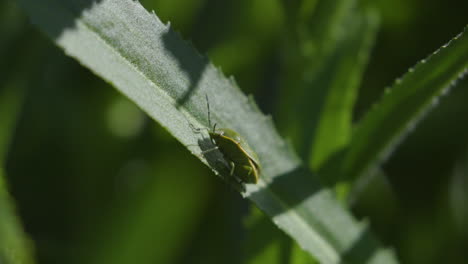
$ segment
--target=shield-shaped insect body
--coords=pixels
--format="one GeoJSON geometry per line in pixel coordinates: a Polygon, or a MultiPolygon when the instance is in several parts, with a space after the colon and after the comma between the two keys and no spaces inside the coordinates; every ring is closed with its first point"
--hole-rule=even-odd
{"type": "Polygon", "coordinates": [[[238,178],[243,182],[248,183],[257,183],[259,178],[260,168],[258,156],[256,154],[242,137],[236,132],[230,129],[221,129],[215,130],[215,127],[214,130],[209,132],[210,137],[212,141],[223,155],[230,165],[231,167],[231,174],[238,178]]]}
{"type": "MultiPolygon", "coordinates": [[[[257,183],[258,181],[261,170],[259,159],[257,155],[243,138],[238,133],[231,129],[223,128],[216,129],[216,124],[208,132],[211,142],[215,145],[214,149],[204,151],[205,153],[216,149],[220,151],[223,155],[230,167],[230,175],[233,176],[244,183],[257,183]]],[[[210,109],[208,100],[208,96],[206,96],[208,115],[208,123],[210,128],[211,128],[210,109]]],[[[194,130],[198,131],[201,129],[196,129],[194,130]]]]}

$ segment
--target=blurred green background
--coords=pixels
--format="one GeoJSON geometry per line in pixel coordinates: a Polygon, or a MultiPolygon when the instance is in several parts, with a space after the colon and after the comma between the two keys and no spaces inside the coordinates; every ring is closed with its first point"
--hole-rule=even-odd
{"type": "MultiPolygon", "coordinates": [[[[7,94],[20,103],[18,122],[12,135],[5,167],[8,184],[26,231],[34,242],[38,263],[241,263],[247,236],[243,224],[251,206],[218,178],[163,129],[107,84],[67,56],[29,22],[14,0],[1,0],[0,9],[0,96],[7,94]]],[[[463,79],[439,104],[403,143],[383,167],[388,179],[390,194],[382,197],[379,188],[369,188],[353,206],[358,218],[368,218],[376,234],[387,245],[394,246],[403,263],[467,263],[468,250],[468,81],[463,79]]],[[[242,90],[254,95],[262,110],[275,116],[278,111],[278,89],[289,89],[281,86],[277,76],[282,69],[282,50],[284,43],[285,16],[279,0],[146,0],[141,2],[149,10],[154,9],[162,21],[168,21],[201,52],[205,54],[228,75],[234,75],[242,90]]],[[[444,44],[462,30],[468,21],[468,1],[456,0],[362,0],[359,5],[376,7],[381,16],[380,29],[360,91],[355,116],[356,121],[377,101],[385,87],[419,61],[444,44]]]]}

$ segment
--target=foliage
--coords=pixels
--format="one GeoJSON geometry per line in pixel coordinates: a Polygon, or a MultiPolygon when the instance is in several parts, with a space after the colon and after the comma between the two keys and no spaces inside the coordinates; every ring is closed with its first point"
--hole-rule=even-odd
{"type": "MultiPolygon", "coordinates": [[[[27,230],[33,238],[39,262],[116,263],[220,263],[310,263],[396,263],[396,257],[370,234],[367,221],[357,221],[344,201],[351,198],[359,215],[369,215],[377,232],[389,245],[395,245],[404,262],[429,262],[446,258],[433,244],[420,243],[429,233],[430,220],[422,215],[405,225],[405,214],[393,219],[391,213],[401,209],[398,199],[411,200],[411,196],[389,186],[385,176],[395,177],[392,159],[382,169],[382,164],[447,89],[467,71],[468,38],[466,31],[399,79],[369,112],[363,111],[377,96],[368,87],[381,87],[396,75],[376,62],[394,62],[393,56],[383,56],[378,41],[375,55],[370,54],[380,20],[384,37],[403,17],[391,16],[382,6],[349,0],[319,1],[227,1],[221,6],[214,1],[200,0],[191,2],[162,0],[143,2],[148,9],[154,9],[156,14],[147,12],[139,3],[128,0],[51,1],[47,4],[29,0],[20,0],[21,4],[33,23],[69,55],[127,96],[130,102],[115,93],[49,44],[28,27],[21,16],[4,16],[8,42],[2,43],[0,51],[23,67],[2,67],[1,71],[16,88],[27,72],[27,94],[21,119],[11,141],[0,142],[11,146],[7,161],[6,172],[27,230]],[[220,152],[207,150],[213,147],[206,133],[195,133],[191,126],[208,129],[205,95],[209,97],[212,119],[218,126],[234,129],[242,135],[259,155],[262,170],[260,184],[239,184],[229,174],[229,166],[220,152]],[[251,210],[246,233],[240,220],[246,205],[233,190],[239,191],[263,211],[251,210]],[[282,134],[292,139],[294,151],[277,132],[270,117],[262,114],[253,99],[244,96],[239,87],[254,94],[262,111],[272,112],[282,134]],[[201,56],[163,21],[172,20],[175,28],[194,38],[195,46],[207,53],[209,58],[201,56]],[[186,155],[188,149],[225,181],[226,186],[206,176],[207,170],[186,155]],[[235,75],[241,86],[212,65],[210,59],[227,73],[235,75]],[[393,221],[399,221],[393,234],[384,227],[393,221]],[[164,129],[155,125],[146,116],[158,121],[164,129]],[[5,53],[20,42],[16,52],[5,53]],[[412,232],[403,232],[412,226],[419,226],[412,232]],[[241,20],[232,14],[243,14],[241,20]],[[270,220],[289,236],[272,225],[270,220]],[[371,67],[365,71],[369,58],[371,67]]],[[[467,235],[452,236],[449,208],[458,211],[455,230],[464,230],[460,220],[465,210],[459,201],[466,189],[451,187],[452,206],[438,206],[437,219],[446,219],[435,232],[440,241],[455,241],[454,254],[466,254],[455,245],[462,245],[467,235]]],[[[404,157],[413,141],[438,133],[428,133],[426,120],[394,157],[404,157]]],[[[433,163],[451,169],[457,152],[455,147],[445,158],[433,163]]],[[[0,224],[14,223],[18,241],[27,241],[17,220],[0,220],[0,224]]],[[[439,146],[458,146],[464,132],[450,140],[442,136],[439,146]]],[[[447,102],[462,102],[463,88],[450,93],[447,102]]],[[[2,4],[2,13],[20,14],[10,2],[2,4]]],[[[445,35],[439,43],[424,46],[427,55],[451,36],[445,35]]],[[[28,241],[14,247],[30,257],[28,241]]],[[[399,10],[409,12],[415,7],[400,3],[399,10]]],[[[440,112],[451,117],[464,115],[450,115],[442,100],[440,112]]],[[[14,112],[9,110],[0,114],[14,120],[14,112]]],[[[463,182],[463,173],[456,173],[453,181],[463,182]]],[[[13,208],[11,199],[5,199],[8,208],[13,208]]],[[[464,168],[462,158],[456,168],[464,168]]],[[[409,166],[416,168],[417,160],[409,166]]]]}

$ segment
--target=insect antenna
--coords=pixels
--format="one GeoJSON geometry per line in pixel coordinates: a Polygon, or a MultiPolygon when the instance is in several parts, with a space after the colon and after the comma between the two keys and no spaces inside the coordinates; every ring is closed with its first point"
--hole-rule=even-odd
{"type": "MultiPolygon", "coordinates": [[[[210,108],[209,103],[208,96],[209,95],[205,94],[207,104],[208,116],[208,120],[209,126],[211,129],[211,119],[210,108]]],[[[214,124],[213,128],[213,132],[215,132],[216,124],[214,124]]]]}
{"type": "Polygon", "coordinates": [[[208,119],[209,127],[211,127],[210,111],[208,96],[209,95],[205,94],[207,105],[208,115],[208,119]]]}

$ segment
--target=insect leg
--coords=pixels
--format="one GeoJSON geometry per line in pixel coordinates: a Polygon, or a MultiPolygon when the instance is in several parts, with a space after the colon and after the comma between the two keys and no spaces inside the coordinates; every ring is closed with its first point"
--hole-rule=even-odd
{"type": "Polygon", "coordinates": [[[208,130],[210,129],[204,128],[197,128],[192,124],[189,122],[188,123],[193,132],[198,134],[201,133],[202,130],[208,130]]]}
{"type": "Polygon", "coordinates": [[[201,154],[205,154],[211,152],[215,150],[219,150],[218,149],[217,145],[216,147],[202,151],[201,154]]]}
{"type": "Polygon", "coordinates": [[[249,166],[248,169],[248,175],[250,176],[253,171],[253,168],[249,166]]]}
{"type": "Polygon", "coordinates": [[[230,164],[231,168],[230,173],[231,176],[234,175],[235,165],[235,163],[231,161],[230,164]]]}

